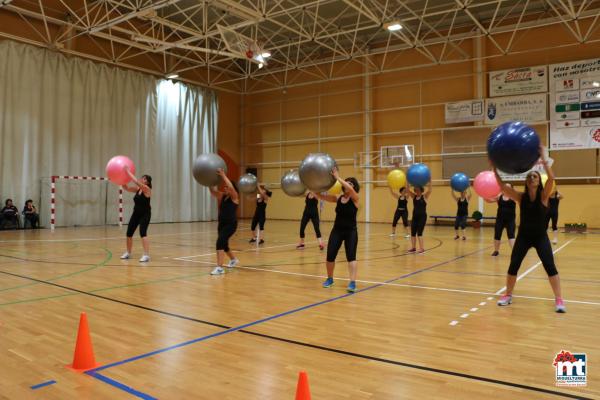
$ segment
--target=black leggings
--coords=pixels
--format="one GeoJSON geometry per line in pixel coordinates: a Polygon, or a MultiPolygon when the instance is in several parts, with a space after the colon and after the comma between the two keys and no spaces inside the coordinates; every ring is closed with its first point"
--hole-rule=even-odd
{"type": "Polygon", "coordinates": [[[230,249],[229,246],[229,240],[232,235],[236,232],[237,226],[237,220],[232,222],[219,222],[218,229],[218,237],[216,243],[216,250],[222,250],[228,253],[230,249]]]}
{"type": "Polygon", "coordinates": [[[551,212],[553,213],[548,213],[546,217],[546,231],[548,228],[550,220],[552,220],[552,229],[553,231],[557,231],[558,230],[557,226],[558,218],[558,212],[551,212]]]}
{"type": "Polygon", "coordinates": [[[251,231],[255,232],[257,225],[258,225],[261,231],[263,231],[266,220],[266,214],[260,213],[262,214],[257,214],[255,213],[252,220],[251,227],[251,231]]]}
{"type": "Polygon", "coordinates": [[[345,246],[346,259],[349,263],[356,260],[356,256],[358,240],[357,228],[349,229],[337,229],[334,227],[331,232],[328,241],[326,262],[335,262],[339,250],[343,241],[345,246]]]}
{"type": "Polygon", "coordinates": [[[515,216],[509,216],[507,217],[497,217],[496,219],[494,231],[494,240],[501,240],[503,230],[506,228],[508,239],[515,239],[515,216]]]}
{"type": "Polygon", "coordinates": [[[392,225],[393,228],[395,228],[400,218],[402,218],[403,226],[406,227],[408,226],[408,212],[406,209],[402,210],[396,209],[393,220],[392,225]]]}
{"type": "Polygon", "coordinates": [[[455,219],[454,228],[456,230],[460,229],[459,228],[463,230],[466,228],[467,224],[467,215],[462,216],[458,216],[458,214],[455,219]]]}
{"type": "Polygon", "coordinates": [[[139,225],[140,231],[140,237],[145,238],[147,235],[147,231],[151,218],[151,212],[143,213],[138,213],[134,211],[132,215],[128,224],[127,237],[133,237],[134,233],[139,225]]]}
{"type": "Polygon", "coordinates": [[[321,234],[319,224],[320,223],[318,214],[310,214],[304,213],[302,217],[301,223],[300,226],[300,238],[303,239],[305,238],[305,229],[309,221],[313,221],[312,222],[316,235],[317,238],[321,238],[321,234]]]}
{"type": "Polygon", "coordinates": [[[38,227],[39,219],[39,218],[38,214],[25,214],[25,220],[29,221],[32,228],[34,229],[38,227]]]}
{"type": "Polygon", "coordinates": [[[552,249],[548,236],[545,232],[542,234],[533,235],[529,234],[518,234],[512,251],[510,265],[508,271],[508,275],[516,276],[524,258],[531,247],[535,248],[539,257],[548,276],[551,277],[558,274],[554,261],[552,249]]]}
{"type": "Polygon", "coordinates": [[[411,236],[422,236],[426,224],[427,218],[427,214],[416,214],[418,215],[413,214],[413,218],[411,222],[411,236]]]}

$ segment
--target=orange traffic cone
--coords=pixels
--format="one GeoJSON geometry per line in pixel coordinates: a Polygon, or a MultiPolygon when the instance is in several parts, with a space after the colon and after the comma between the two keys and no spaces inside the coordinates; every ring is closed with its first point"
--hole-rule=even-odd
{"type": "Polygon", "coordinates": [[[74,356],[73,363],[67,366],[69,368],[78,372],[82,372],[97,367],[98,365],[95,360],[87,319],[86,312],[81,312],[79,326],[74,356]]]}
{"type": "Polygon", "coordinates": [[[296,394],[295,400],[311,400],[311,396],[309,386],[307,373],[303,371],[299,372],[299,377],[297,385],[296,394]]]}

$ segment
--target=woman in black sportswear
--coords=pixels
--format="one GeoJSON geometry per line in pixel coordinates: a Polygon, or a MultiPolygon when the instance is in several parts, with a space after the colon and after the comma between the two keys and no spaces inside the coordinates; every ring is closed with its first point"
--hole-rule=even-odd
{"type": "Polygon", "coordinates": [[[418,253],[424,253],[424,244],[422,236],[427,220],[427,214],[426,209],[427,205],[427,201],[432,191],[431,181],[427,186],[426,192],[423,187],[419,186],[414,187],[414,192],[408,189],[408,194],[413,200],[413,214],[411,222],[411,240],[412,248],[407,252],[416,252],[416,242],[418,237],[419,247],[420,247],[418,253]]]}
{"type": "Polygon", "coordinates": [[[540,145],[540,155],[548,178],[545,187],[542,183],[540,172],[530,171],[527,175],[524,192],[519,192],[504,183],[494,167],[496,179],[506,195],[520,205],[520,224],[516,240],[512,250],[511,259],[507,275],[505,294],[498,300],[498,306],[507,306],[512,303],[512,295],[517,279],[518,271],[524,258],[531,247],[535,248],[545,270],[555,296],[555,311],[561,313],[566,312],[561,293],[560,279],[555,264],[551,245],[546,230],[546,215],[555,175],[545,159],[544,147],[540,145]]]}
{"type": "Polygon", "coordinates": [[[235,267],[239,261],[233,254],[229,246],[229,238],[236,232],[237,226],[237,217],[236,213],[239,202],[239,196],[235,185],[231,182],[222,169],[218,169],[217,173],[221,178],[224,184],[224,190],[219,192],[218,187],[213,187],[209,188],[211,194],[217,199],[219,204],[218,227],[218,237],[216,243],[216,252],[217,264],[215,268],[211,271],[211,275],[218,275],[226,273],[223,267],[226,253],[230,259],[227,267],[231,268],[235,267]]]}
{"type": "Polygon", "coordinates": [[[313,193],[309,192],[305,198],[305,206],[301,221],[300,228],[300,243],[295,247],[298,249],[305,249],[305,229],[309,221],[312,222],[319,245],[320,250],[324,250],[320,229],[320,224],[318,208],[318,199],[313,193]]]}
{"type": "Polygon", "coordinates": [[[558,214],[559,202],[565,197],[561,194],[556,189],[551,195],[549,199],[549,208],[546,219],[546,230],[548,229],[549,223],[552,220],[552,226],[553,238],[552,243],[556,244],[558,241],[557,235],[558,233],[558,228],[557,224],[558,220],[558,214]]]}
{"type": "Polygon", "coordinates": [[[323,288],[330,288],[334,283],[333,277],[336,257],[343,242],[345,248],[346,258],[348,262],[349,280],[347,291],[352,293],[356,291],[356,285],[357,267],[356,254],[358,241],[357,224],[356,219],[359,202],[359,198],[358,193],[360,189],[359,183],[353,176],[345,179],[340,178],[337,168],[333,168],[332,174],[335,178],[342,186],[342,194],[339,196],[328,194],[325,195],[314,193],[317,198],[326,201],[336,203],[336,216],[334,224],[328,240],[326,264],[328,278],[323,283],[323,288]]]}
{"type": "Polygon", "coordinates": [[[150,202],[152,191],[152,178],[148,175],[144,175],[138,180],[131,172],[126,165],[125,170],[135,185],[133,188],[128,185],[122,186],[123,189],[132,193],[136,193],[134,197],[134,209],[129,221],[126,236],[126,252],[120,258],[124,260],[130,258],[132,250],[133,236],[138,226],[143,247],[144,253],[139,262],[150,262],[149,249],[149,241],[147,235],[147,231],[151,218],[151,207],[150,202]]]}
{"type": "Polygon", "coordinates": [[[465,229],[467,225],[468,213],[468,208],[469,202],[471,198],[471,194],[470,190],[466,190],[461,192],[459,197],[456,196],[453,189],[451,187],[451,193],[452,197],[457,203],[457,212],[454,227],[455,231],[455,235],[454,240],[459,240],[459,227],[462,232],[462,240],[466,240],[465,229]]]}
{"type": "Polygon", "coordinates": [[[397,199],[397,206],[394,215],[392,225],[392,232],[390,235],[391,237],[395,236],[396,232],[396,227],[399,220],[401,217],[403,225],[405,229],[405,236],[406,238],[410,237],[408,226],[408,197],[405,192],[406,192],[406,188],[402,186],[396,194],[390,187],[389,189],[392,196],[397,199]]]}
{"type": "Polygon", "coordinates": [[[250,243],[254,243],[258,241],[258,244],[264,244],[264,228],[266,220],[266,210],[268,199],[272,196],[272,192],[266,189],[264,185],[257,185],[257,192],[256,207],[254,215],[251,224],[252,237],[249,241],[250,243]],[[256,231],[257,225],[260,229],[258,236],[256,231]]]}
{"type": "MultiPolygon", "coordinates": [[[[515,240],[516,220],[516,203],[503,192],[496,198],[497,206],[497,212],[494,230],[494,252],[490,255],[494,256],[498,256],[501,243],[501,239],[503,230],[506,229],[508,239],[510,247],[513,248],[515,240]]],[[[514,187],[509,183],[505,183],[505,186],[514,187]]],[[[494,202],[494,200],[485,200],[488,202],[494,202]]]]}

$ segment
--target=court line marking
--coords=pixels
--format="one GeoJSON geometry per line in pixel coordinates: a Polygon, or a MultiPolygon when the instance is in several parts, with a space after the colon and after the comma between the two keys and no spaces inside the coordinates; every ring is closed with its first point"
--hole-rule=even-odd
{"type": "MultiPolygon", "coordinates": [[[[292,243],[273,246],[262,247],[258,245],[254,246],[253,248],[236,251],[233,252],[235,253],[250,252],[269,249],[287,247],[292,246],[296,246],[299,244],[296,242],[292,243]]],[[[211,251],[213,252],[203,254],[186,256],[176,257],[178,258],[172,258],[173,260],[184,261],[190,261],[189,259],[193,258],[209,256],[215,255],[215,251],[211,251]]],[[[390,235],[386,233],[376,233],[372,234],[365,235],[365,239],[374,236],[390,235]]],[[[305,242],[305,244],[315,244],[320,243],[317,241],[312,241],[308,242],[305,242]]],[[[328,241],[323,240],[324,245],[326,245],[328,241]]],[[[433,239],[437,239],[434,236],[433,239]]]]}
{"type": "Polygon", "coordinates": [[[31,389],[34,390],[51,385],[56,383],[56,381],[54,380],[50,380],[36,385],[30,386],[31,389]]]}
{"type": "MultiPolygon", "coordinates": [[[[540,260],[532,266],[519,276],[517,278],[517,282],[519,281],[532,272],[543,263],[540,260]]],[[[573,238],[551,252],[553,255],[557,253],[575,240],[575,238],[573,238]]],[[[506,285],[504,287],[495,292],[493,296],[497,296],[506,290],[506,285]]],[[[464,313],[460,318],[465,318],[469,315],[464,313]],[[463,315],[467,315],[465,316],[463,317],[463,315]]],[[[452,326],[456,326],[458,324],[451,324],[452,326]]],[[[488,301],[492,299],[488,297],[488,301]]],[[[564,300],[566,303],[570,301],[564,300]]],[[[552,298],[551,301],[555,301],[552,298]]],[[[516,295],[512,297],[517,297],[516,295]]],[[[577,303],[582,303],[581,301],[577,303]]],[[[584,302],[587,303],[589,302],[584,302]]]]}
{"type": "MultiPolygon", "coordinates": [[[[95,372],[122,365],[169,351],[183,347],[233,332],[239,331],[248,327],[256,325],[319,306],[352,296],[384,285],[376,284],[359,290],[354,293],[348,293],[324,300],[303,306],[267,317],[218,332],[174,345],[162,348],[123,360],[104,365],[90,370],[90,372],[95,372]]],[[[476,250],[435,264],[403,275],[399,277],[388,280],[388,282],[391,282],[409,277],[455,261],[480,252],[488,248],[485,248],[476,250]]]]}
{"type": "MultiPolygon", "coordinates": [[[[66,242],[94,241],[103,240],[122,240],[126,238],[122,235],[118,236],[110,236],[91,238],[59,239],[31,239],[25,238],[18,240],[0,240],[0,243],[43,243],[66,242]]],[[[151,238],[152,237],[163,236],[175,236],[188,235],[200,233],[217,233],[213,230],[208,230],[206,231],[196,231],[173,233],[160,233],[152,234],[151,238]]],[[[197,221],[200,223],[211,223],[217,221],[197,221]]],[[[244,230],[245,231],[250,229],[248,228],[240,228],[236,231],[244,230]]],[[[120,230],[123,228],[117,228],[120,230]]]]}
{"type": "MultiPolygon", "coordinates": [[[[495,295],[497,294],[493,292],[472,290],[456,289],[421,285],[409,284],[402,284],[398,283],[356,279],[357,283],[373,284],[377,285],[388,286],[404,287],[431,290],[470,294],[495,295]]],[[[289,275],[312,278],[324,279],[328,276],[279,270],[266,268],[242,266],[238,265],[231,270],[241,269],[254,270],[289,275]]],[[[512,295],[516,298],[522,298],[536,300],[541,300],[554,301],[554,299],[550,298],[522,295],[512,295]]],[[[600,302],[587,301],[581,300],[570,300],[564,299],[565,302],[579,304],[596,305],[600,305],[600,302]]],[[[344,281],[349,281],[348,278],[339,277],[334,279],[344,281]]],[[[199,260],[187,260],[188,262],[197,263],[201,263],[199,260]]],[[[478,304],[482,306],[487,303],[483,302],[478,304]]],[[[493,297],[489,297],[488,300],[493,300],[493,297]]]]}
{"type": "MultiPolygon", "coordinates": [[[[481,377],[450,371],[385,359],[346,351],[292,340],[240,329],[239,331],[245,333],[265,338],[322,350],[391,364],[416,369],[444,374],[503,385],[509,386],[571,398],[585,399],[585,397],[572,395],[541,388],[481,377]]],[[[223,328],[230,328],[224,325],[196,319],[160,310],[153,309],[145,306],[129,303],[119,300],[92,294],[88,295],[97,297],[138,308],[192,321],[223,328]]],[[[129,387],[117,381],[100,374],[95,373],[97,379],[123,390],[129,387]]],[[[39,281],[50,285],[61,287],[85,294],[89,294],[78,289],[68,288],[58,284],[39,281]]],[[[148,396],[142,392],[134,391],[138,394],[148,396]]],[[[445,263],[455,261],[455,259],[445,261],[445,263]]],[[[91,370],[87,373],[91,375],[95,372],[91,370]]],[[[11,275],[16,275],[2,271],[1,272],[11,275]]],[[[23,277],[28,279],[37,280],[34,278],[23,277]]],[[[150,399],[153,397],[145,397],[150,399]]],[[[350,296],[350,294],[344,296],[350,296]]]]}
{"type": "Polygon", "coordinates": [[[136,397],[146,400],[158,400],[158,399],[124,384],[116,380],[96,372],[87,372],[85,373],[103,382],[107,383],[136,397]]]}
{"type": "MultiPolygon", "coordinates": [[[[48,281],[53,281],[78,275],[101,267],[107,264],[112,258],[112,252],[106,248],[102,248],[105,252],[105,259],[99,263],[95,264],[90,267],[85,268],[81,270],[61,275],[48,279],[48,281]]],[[[32,286],[38,284],[34,282],[11,287],[5,288],[0,289],[0,293],[5,292],[16,289],[32,286]]],[[[0,254],[0,257],[11,258],[15,258],[13,257],[0,254]]],[[[18,259],[25,262],[29,262],[29,260],[25,259],[18,259]]],[[[59,261],[55,263],[60,263],[59,261]]]]}

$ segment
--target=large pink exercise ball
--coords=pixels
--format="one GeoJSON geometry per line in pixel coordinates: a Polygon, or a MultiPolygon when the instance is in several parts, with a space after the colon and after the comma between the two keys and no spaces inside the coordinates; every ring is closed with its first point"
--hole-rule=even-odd
{"type": "Polygon", "coordinates": [[[131,180],[128,174],[126,173],[125,168],[126,164],[128,166],[131,173],[135,175],[135,166],[132,160],[127,157],[122,155],[118,155],[110,159],[106,167],[106,173],[109,180],[113,183],[120,185],[125,185],[131,180]]]}
{"type": "Polygon", "coordinates": [[[490,171],[482,171],[475,177],[473,185],[475,192],[481,197],[485,199],[492,199],[499,195],[501,191],[500,187],[496,180],[494,172],[490,171]]]}

